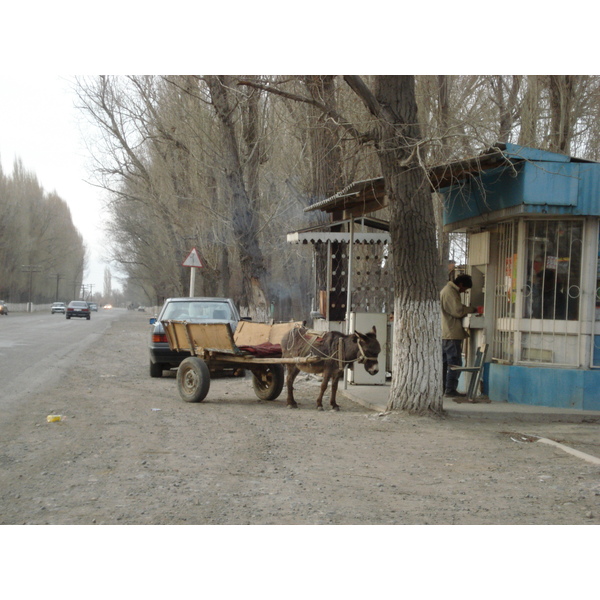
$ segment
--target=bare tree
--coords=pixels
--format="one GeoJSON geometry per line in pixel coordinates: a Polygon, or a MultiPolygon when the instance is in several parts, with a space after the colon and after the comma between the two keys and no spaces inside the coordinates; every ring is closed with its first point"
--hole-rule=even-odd
{"type": "Polygon", "coordinates": [[[257,235],[257,213],[255,209],[258,192],[258,174],[257,103],[257,98],[251,94],[246,109],[244,138],[246,154],[246,169],[242,163],[239,151],[240,142],[236,130],[234,118],[235,105],[238,101],[234,96],[231,79],[226,76],[204,76],[210,92],[211,101],[220,124],[221,138],[223,145],[222,163],[221,167],[231,196],[233,212],[232,219],[234,235],[238,250],[243,287],[241,302],[253,316],[259,320],[266,320],[268,313],[267,299],[264,287],[265,270],[264,259],[257,235]]]}
{"type": "Polygon", "coordinates": [[[108,299],[112,299],[112,275],[110,270],[107,266],[104,271],[103,282],[103,294],[104,298],[108,299]]]}
{"type": "Polygon", "coordinates": [[[76,277],[81,281],[86,263],[86,248],[81,236],[74,226],[68,206],[56,193],[47,194],[34,174],[25,170],[21,161],[16,159],[11,177],[7,177],[0,170],[0,211],[2,215],[0,222],[0,297],[9,301],[24,302],[30,299],[30,282],[32,302],[44,302],[56,299],[57,293],[61,293],[61,297],[67,298],[64,280],[68,277],[76,277]]]}
{"type": "MultiPolygon", "coordinates": [[[[267,91],[319,107],[324,114],[364,143],[374,143],[390,201],[390,231],[392,240],[394,272],[394,355],[393,376],[388,409],[397,409],[419,414],[442,412],[439,356],[440,352],[439,309],[435,220],[429,187],[420,157],[422,142],[418,124],[414,76],[375,76],[370,86],[359,76],[343,76],[346,82],[363,104],[372,119],[365,131],[361,131],[334,108],[314,98],[302,97],[269,87],[267,91]]],[[[266,88],[259,83],[247,81],[243,84],[266,88]]]]}

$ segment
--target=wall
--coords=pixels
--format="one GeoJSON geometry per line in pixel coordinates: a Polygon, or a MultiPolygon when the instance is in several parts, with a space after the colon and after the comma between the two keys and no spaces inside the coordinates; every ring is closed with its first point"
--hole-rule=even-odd
{"type": "Polygon", "coordinates": [[[520,404],[589,410],[600,410],[600,370],[586,370],[545,368],[505,365],[491,363],[489,367],[488,382],[489,396],[492,401],[502,401],[520,404]]]}

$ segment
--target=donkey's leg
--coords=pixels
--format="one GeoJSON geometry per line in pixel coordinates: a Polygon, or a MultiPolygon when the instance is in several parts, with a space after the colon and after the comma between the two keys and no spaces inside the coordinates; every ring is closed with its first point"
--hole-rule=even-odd
{"type": "Polygon", "coordinates": [[[329,369],[325,368],[322,374],[323,376],[323,380],[320,388],[320,392],[317,401],[317,409],[321,411],[323,410],[322,401],[324,395],[327,388],[328,383],[331,376],[331,373],[329,369]]]}
{"type": "Polygon", "coordinates": [[[339,406],[336,402],[336,398],[338,386],[340,375],[340,371],[339,370],[332,372],[332,380],[331,389],[330,404],[332,410],[339,411],[339,406]]]}
{"type": "Polygon", "coordinates": [[[299,372],[299,370],[297,366],[293,364],[287,364],[287,377],[286,381],[287,387],[287,404],[288,408],[297,408],[298,406],[294,399],[293,394],[293,384],[295,379],[299,372]]]}

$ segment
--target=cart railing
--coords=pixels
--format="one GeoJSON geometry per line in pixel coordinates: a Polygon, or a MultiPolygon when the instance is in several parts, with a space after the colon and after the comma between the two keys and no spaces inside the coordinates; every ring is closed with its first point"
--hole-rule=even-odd
{"type": "MultiPolygon", "coordinates": [[[[248,357],[249,353],[241,350],[239,346],[258,346],[265,343],[274,344],[280,344],[285,334],[293,328],[301,326],[302,322],[293,322],[270,324],[247,321],[239,321],[235,334],[233,334],[229,323],[202,323],[172,320],[166,320],[162,322],[170,349],[176,351],[187,351],[193,356],[202,356],[215,353],[231,355],[227,359],[237,362],[234,357],[248,357]]],[[[300,362],[296,358],[284,359],[279,356],[277,362],[300,362]]],[[[258,358],[254,357],[252,362],[272,362],[271,358],[258,358]]]]}
{"type": "Polygon", "coordinates": [[[170,349],[176,351],[188,351],[194,356],[201,355],[208,351],[235,355],[242,353],[234,342],[230,325],[226,323],[192,323],[185,321],[166,320],[162,322],[170,349]]]}

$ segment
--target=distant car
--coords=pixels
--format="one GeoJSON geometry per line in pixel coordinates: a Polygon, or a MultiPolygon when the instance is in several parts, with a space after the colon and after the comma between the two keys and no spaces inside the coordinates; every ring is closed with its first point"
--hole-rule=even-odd
{"type": "Polygon", "coordinates": [[[0,315],[8,315],[8,308],[5,302],[0,300],[0,315]]]}
{"type": "Polygon", "coordinates": [[[66,315],[66,319],[70,319],[72,317],[78,317],[85,318],[90,321],[91,315],[90,310],[87,302],[83,301],[71,301],[67,308],[66,315]]]}
{"type": "Polygon", "coordinates": [[[153,325],[149,347],[150,359],[150,377],[162,377],[163,371],[179,366],[182,361],[191,355],[187,352],[177,352],[170,349],[162,323],[166,320],[184,320],[190,322],[223,323],[229,323],[233,332],[241,319],[233,300],[226,298],[184,297],[186,298],[170,298],[166,300],[157,319],[151,318],[149,324],[153,325]]]}
{"type": "Polygon", "coordinates": [[[137,311],[141,312],[145,312],[145,307],[143,306],[139,306],[137,309],[137,311]]]}
{"type": "Polygon", "coordinates": [[[111,304],[105,304],[103,307],[103,309],[111,309],[113,308],[111,304]]]}
{"type": "Polygon", "coordinates": [[[89,307],[91,311],[93,311],[97,312],[98,310],[98,305],[95,303],[89,303],[89,307]]]}
{"type": "Polygon", "coordinates": [[[61,302],[56,302],[52,304],[51,309],[51,314],[58,313],[60,313],[65,314],[67,309],[65,303],[61,302]]]}

